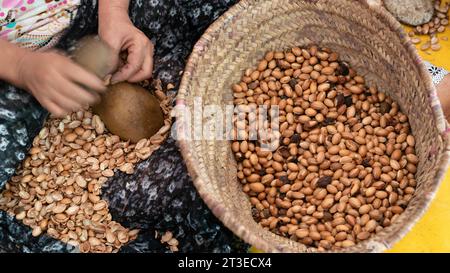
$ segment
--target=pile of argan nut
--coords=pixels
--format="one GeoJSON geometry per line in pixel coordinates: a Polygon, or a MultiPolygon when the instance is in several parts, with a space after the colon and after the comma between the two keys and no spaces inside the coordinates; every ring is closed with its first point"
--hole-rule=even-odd
{"type": "Polygon", "coordinates": [[[232,147],[237,163],[237,176],[250,200],[254,219],[265,229],[322,251],[352,246],[391,225],[406,208],[415,191],[416,184],[415,175],[418,158],[415,154],[415,140],[411,133],[407,116],[401,112],[397,103],[374,87],[367,87],[363,78],[345,62],[339,60],[339,54],[328,49],[311,46],[307,48],[296,47],[286,51],[268,52],[255,69],[247,69],[239,83],[233,85],[234,104],[241,108],[258,109],[258,105],[279,106],[278,126],[270,127],[267,121],[257,129],[273,129],[266,134],[279,135],[279,142],[275,142],[273,151],[262,149],[260,140],[249,140],[249,127],[257,122],[257,115],[246,114],[243,120],[235,119],[235,133],[245,139],[232,142],[232,147]]]}
{"type": "MultiPolygon", "coordinates": [[[[441,0],[436,0],[434,7],[434,14],[430,22],[424,24],[416,27],[408,33],[412,43],[417,44],[421,43],[420,35],[426,35],[427,39],[425,41],[419,48],[429,54],[429,48],[433,51],[437,51],[441,49],[441,45],[439,43],[438,33],[443,33],[447,29],[449,22],[449,18],[448,14],[449,8],[448,2],[441,6],[441,0]]],[[[444,41],[448,41],[448,37],[443,35],[440,39],[444,41]]]]}
{"type": "Polygon", "coordinates": [[[161,90],[156,90],[155,94],[160,101],[165,118],[164,125],[157,134],[149,139],[143,139],[135,144],[120,140],[119,137],[108,132],[100,118],[89,111],[78,111],[62,119],[50,118],[34,140],[28,155],[0,195],[0,209],[5,210],[26,225],[31,227],[33,236],[38,236],[44,233],[56,239],[77,247],[80,252],[117,252],[121,246],[136,238],[140,230],[130,230],[112,220],[107,201],[101,199],[101,187],[117,170],[129,174],[134,173],[134,166],[139,162],[148,158],[166,137],[171,126],[170,109],[170,98],[161,90]]]}

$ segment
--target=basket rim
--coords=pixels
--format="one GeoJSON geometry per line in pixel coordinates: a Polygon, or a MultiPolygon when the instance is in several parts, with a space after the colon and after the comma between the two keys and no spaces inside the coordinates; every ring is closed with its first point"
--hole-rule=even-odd
{"type": "MultiPolygon", "coordinates": [[[[450,153],[450,128],[445,119],[439,118],[444,116],[439,103],[439,107],[432,107],[432,112],[444,144],[444,150],[440,159],[437,163],[438,167],[428,195],[422,198],[421,207],[411,214],[410,220],[397,230],[396,236],[388,242],[375,241],[373,237],[365,241],[354,246],[339,250],[339,252],[355,252],[361,244],[373,246],[372,251],[381,252],[392,247],[392,245],[404,237],[428,209],[441,183],[449,163],[450,153]]],[[[263,242],[259,237],[244,231],[244,226],[236,220],[222,203],[210,197],[204,190],[204,185],[208,183],[207,176],[203,175],[199,168],[198,164],[191,155],[193,141],[183,140],[176,140],[179,146],[180,150],[197,191],[208,207],[219,220],[236,235],[254,247],[265,252],[279,252],[280,250],[263,242]]],[[[256,0],[241,0],[230,8],[210,25],[194,46],[186,64],[176,100],[177,105],[184,105],[185,101],[184,97],[187,93],[188,88],[192,79],[192,75],[199,59],[208,49],[208,45],[211,44],[212,38],[219,33],[226,21],[236,16],[242,16],[241,11],[258,1],[256,0]]],[[[370,0],[356,0],[371,12],[393,32],[399,36],[402,45],[415,62],[420,78],[425,80],[425,84],[426,90],[430,97],[437,96],[437,92],[430,75],[415,47],[407,37],[406,33],[401,25],[384,7],[370,3],[370,0]]],[[[294,1],[317,2],[335,2],[331,0],[296,0],[294,1]]],[[[176,126],[177,135],[182,135],[185,128],[176,126]]],[[[306,251],[313,251],[308,246],[306,251]]]]}

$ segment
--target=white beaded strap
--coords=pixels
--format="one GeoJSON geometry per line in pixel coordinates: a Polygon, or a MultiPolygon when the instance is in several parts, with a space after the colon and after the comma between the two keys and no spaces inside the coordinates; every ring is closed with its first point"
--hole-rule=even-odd
{"type": "Polygon", "coordinates": [[[441,81],[443,80],[443,79],[449,72],[443,68],[437,67],[426,61],[424,61],[425,64],[432,77],[433,84],[436,85],[441,81]]]}

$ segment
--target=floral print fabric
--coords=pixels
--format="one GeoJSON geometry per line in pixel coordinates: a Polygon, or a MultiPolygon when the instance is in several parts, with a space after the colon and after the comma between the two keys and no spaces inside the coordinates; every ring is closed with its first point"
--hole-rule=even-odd
{"type": "Polygon", "coordinates": [[[25,48],[29,48],[34,50],[45,46],[49,47],[54,45],[64,30],[70,26],[71,20],[75,17],[77,8],[79,4],[80,0],[0,0],[0,38],[7,40],[25,48]]]}

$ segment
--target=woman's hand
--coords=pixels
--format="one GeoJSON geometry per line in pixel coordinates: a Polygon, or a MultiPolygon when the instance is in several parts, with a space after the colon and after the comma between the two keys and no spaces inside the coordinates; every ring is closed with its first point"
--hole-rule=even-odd
{"type": "Polygon", "coordinates": [[[61,117],[67,114],[93,104],[101,99],[97,92],[104,92],[107,88],[98,77],[91,73],[85,70],[65,56],[54,52],[33,52],[29,51],[21,57],[16,66],[17,72],[16,71],[17,79],[13,84],[29,91],[40,103],[44,107],[56,117],[61,117]]]}
{"type": "Polygon", "coordinates": [[[151,78],[153,67],[153,57],[154,47],[151,41],[147,38],[145,34],[134,26],[128,16],[128,1],[119,0],[121,1],[99,1],[99,35],[105,42],[110,45],[118,56],[122,52],[127,52],[127,59],[125,64],[119,68],[119,70],[112,75],[111,82],[114,83],[123,81],[136,82],[151,78]]]}

